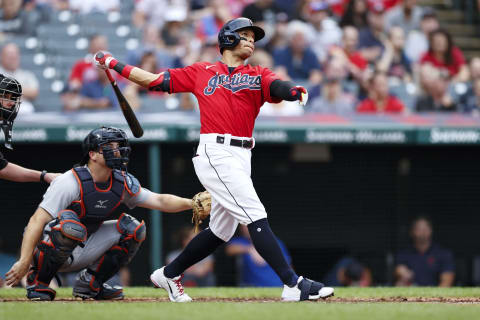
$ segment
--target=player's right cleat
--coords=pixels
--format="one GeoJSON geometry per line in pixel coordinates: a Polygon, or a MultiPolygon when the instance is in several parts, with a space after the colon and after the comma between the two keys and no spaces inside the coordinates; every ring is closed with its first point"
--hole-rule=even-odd
{"type": "Polygon", "coordinates": [[[27,297],[29,300],[36,301],[53,301],[56,295],[56,291],[47,286],[42,285],[40,284],[39,284],[27,287],[27,297]]]}
{"type": "Polygon", "coordinates": [[[155,287],[165,289],[168,293],[170,301],[175,302],[191,302],[192,300],[184,291],[181,281],[183,275],[176,277],[172,279],[168,278],[164,275],[164,267],[156,270],[151,274],[150,278],[155,287]]]}
{"type": "Polygon", "coordinates": [[[289,287],[285,285],[282,294],[282,301],[297,301],[312,300],[325,299],[334,295],[334,289],[330,287],[325,287],[324,284],[304,278],[300,276],[297,283],[294,287],[289,287]]]}
{"type": "MultiPolygon", "coordinates": [[[[82,270],[77,277],[74,285],[73,292],[73,296],[78,297],[83,299],[106,300],[120,300],[124,298],[123,292],[123,288],[120,286],[111,286],[105,283],[102,284],[100,290],[95,291],[91,288],[90,284],[91,276],[86,270],[82,270]]],[[[95,279],[94,287],[99,286],[95,279]]]]}

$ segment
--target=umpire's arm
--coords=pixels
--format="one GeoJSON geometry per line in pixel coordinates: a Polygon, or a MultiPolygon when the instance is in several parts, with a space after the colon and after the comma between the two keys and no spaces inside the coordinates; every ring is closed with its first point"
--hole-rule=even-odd
{"type": "MultiPolygon", "coordinates": [[[[41,180],[42,172],[30,169],[28,169],[12,163],[8,163],[6,167],[0,170],[0,179],[3,179],[18,182],[40,182],[41,180]]],[[[45,182],[50,183],[54,178],[58,176],[58,174],[46,173],[43,178],[44,178],[45,182]]]]}
{"type": "Polygon", "coordinates": [[[6,274],[6,285],[14,285],[20,281],[27,272],[32,259],[34,250],[38,242],[40,241],[45,225],[53,219],[51,215],[47,211],[40,207],[39,207],[30,219],[23,236],[20,259],[18,260],[6,274]]]}
{"type": "Polygon", "coordinates": [[[192,209],[192,200],[190,199],[184,198],[169,194],[162,194],[152,193],[147,199],[147,200],[138,204],[139,207],[147,208],[157,210],[164,212],[168,212],[172,213],[175,212],[179,212],[192,209]]]}

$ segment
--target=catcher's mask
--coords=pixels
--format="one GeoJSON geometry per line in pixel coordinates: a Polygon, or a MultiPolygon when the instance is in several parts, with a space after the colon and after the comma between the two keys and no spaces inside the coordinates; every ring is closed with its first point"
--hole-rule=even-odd
{"type": "Polygon", "coordinates": [[[126,171],[129,160],[129,157],[131,150],[126,133],[120,129],[112,127],[100,127],[102,128],[95,129],[90,132],[84,140],[82,145],[84,154],[80,165],[84,165],[88,163],[90,151],[101,152],[105,160],[107,166],[112,169],[117,169],[126,171]],[[114,149],[109,144],[113,142],[118,142],[118,147],[114,149]]]}
{"type": "Polygon", "coordinates": [[[254,26],[252,21],[249,19],[244,17],[240,17],[229,21],[223,26],[219,32],[218,37],[218,42],[220,51],[222,54],[225,48],[229,49],[233,48],[239,44],[242,38],[238,32],[244,29],[250,29],[254,32],[255,38],[255,42],[260,40],[266,35],[263,29],[257,26],[254,26]]]}
{"type": "Polygon", "coordinates": [[[18,113],[21,104],[22,88],[20,84],[16,79],[4,76],[0,74],[0,113],[1,127],[4,133],[5,137],[5,147],[12,149],[12,131],[13,123],[18,113]]]}

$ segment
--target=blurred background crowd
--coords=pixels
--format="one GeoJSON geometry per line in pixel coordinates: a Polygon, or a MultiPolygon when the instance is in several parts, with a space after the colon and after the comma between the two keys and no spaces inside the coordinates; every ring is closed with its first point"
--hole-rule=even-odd
{"type": "MultiPolygon", "coordinates": [[[[295,103],[265,104],[261,110],[260,116],[297,116],[307,113],[339,114],[374,113],[404,114],[430,112],[454,112],[478,116],[480,108],[480,54],[480,43],[477,38],[478,1],[427,0],[134,0],[2,0],[0,16],[1,72],[17,77],[25,89],[22,112],[71,112],[85,110],[112,110],[118,106],[105,75],[93,68],[89,58],[98,50],[108,50],[121,60],[153,72],[189,65],[198,61],[214,62],[220,58],[217,43],[217,32],[226,21],[239,16],[247,17],[266,30],[266,37],[256,44],[255,52],[248,63],[271,68],[284,79],[289,79],[307,87],[311,100],[305,109],[295,103]]],[[[196,99],[189,94],[166,96],[162,93],[152,93],[119,79],[127,98],[136,109],[143,112],[196,111],[196,99]]]]}

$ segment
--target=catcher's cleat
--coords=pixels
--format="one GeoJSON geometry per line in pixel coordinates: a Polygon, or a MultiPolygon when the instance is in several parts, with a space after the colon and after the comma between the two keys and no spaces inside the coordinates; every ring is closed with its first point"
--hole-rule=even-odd
{"type": "Polygon", "coordinates": [[[181,281],[183,275],[176,277],[172,279],[168,278],[164,275],[164,267],[156,270],[151,274],[150,278],[155,287],[165,289],[168,293],[170,301],[175,302],[191,302],[192,300],[184,291],[181,281]]]}
{"type": "Polygon", "coordinates": [[[285,285],[282,294],[282,301],[297,301],[312,300],[325,299],[334,295],[334,289],[330,287],[325,287],[324,284],[304,278],[300,276],[297,283],[294,287],[289,287],[285,285]]]}
{"type": "Polygon", "coordinates": [[[47,286],[41,285],[42,284],[38,284],[33,286],[27,287],[27,297],[29,300],[36,301],[53,301],[56,295],[56,291],[47,286]]]}
{"type": "Polygon", "coordinates": [[[123,292],[123,288],[120,286],[111,286],[105,283],[100,286],[95,279],[94,281],[93,288],[101,288],[94,291],[90,285],[91,276],[86,270],[82,270],[77,276],[73,290],[73,296],[78,297],[83,299],[106,300],[120,300],[124,298],[123,292]]]}

